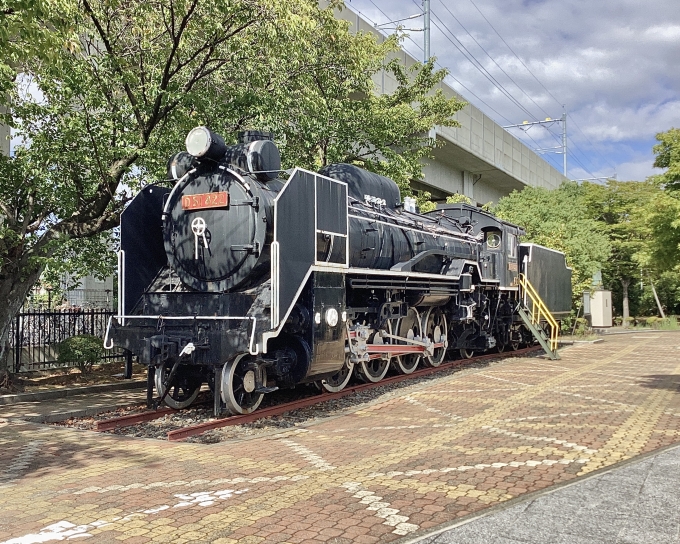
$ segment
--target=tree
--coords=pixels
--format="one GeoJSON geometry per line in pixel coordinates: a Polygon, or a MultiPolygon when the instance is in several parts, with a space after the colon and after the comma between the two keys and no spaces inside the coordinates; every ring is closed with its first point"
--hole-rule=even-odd
{"type": "Polygon", "coordinates": [[[630,316],[629,288],[642,274],[644,282],[657,281],[680,263],[680,202],[670,196],[657,180],[652,178],[644,182],[620,182],[610,179],[606,185],[584,184],[583,189],[590,216],[603,224],[611,242],[612,254],[603,267],[605,278],[621,284],[622,312],[625,327],[630,316]]]}
{"type": "Polygon", "coordinates": [[[623,326],[627,327],[630,316],[629,287],[640,274],[640,266],[635,257],[642,248],[649,234],[644,231],[640,209],[647,206],[649,186],[643,183],[632,182],[619,182],[610,179],[606,185],[584,184],[584,189],[590,216],[604,224],[612,246],[611,258],[604,264],[603,272],[608,282],[619,282],[621,286],[623,326]]]}
{"type": "MultiPolygon", "coordinates": [[[[453,124],[449,117],[462,105],[431,90],[446,74],[419,64],[409,74],[393,62],[389,67],[399,78],[399,89],[387,98],[374,96],[371,78],[385,63],[386,55],[398,47],[397,37],[378,44],[372,35],[348,32],[348,23],[334,19],[332,10],[341,6],[338,1],[322,11],[314,0],[132,0],[124,3],[99,0],[0,0],[0,51],[2,83],[0,103],[8,111],[5,119],[21,139],[12,158],[0,158],[0,300],[7,301],[0,309],[0,338],[5,339],[11,320],[46,267],[68,251],[92,265],[106,242],[106,232],[116,225],[130,195],[141,183],[163,179],[167,158],[181,147],[189,129],[204,123],[234,142],[237,131],[249,128],[272,129],[280,135],[285,162],[310,168],[334,160],[357,162],[402,181],[419,176],[419,161],[436,144],[422,135],[431,124],[453,124]]],[[[0,344],[0,363],[4,361],[5,341],[0,344]]]]}
{"type": "Polygon", "coordinates": [[[656,138],[660,143],[653,147],[653,151],[656,155],[654,166],[660,168],[665,168],[668,170],[658,178],[670,189],[675,190],[680,190],[680,129],[672,128],[669,131],[657,134],[656,138]]]}
{"type": "Polygon", "coordinates": [[[593,274],[598,271],[607,260],[611,251],[610,244],[602,224],[589,216],[583,190],[576,182],[565,182],[557,189],[552,191],[538,187],[526,187],[521,191],[513,191],[509,196],[501,198],[493,210],[496,215],[526,229],[524,240],[559,250],[565,253],[568,266],[573,267],[572,284],[574,300],[578,300],[584,290],[590,289],[593,274]]]}

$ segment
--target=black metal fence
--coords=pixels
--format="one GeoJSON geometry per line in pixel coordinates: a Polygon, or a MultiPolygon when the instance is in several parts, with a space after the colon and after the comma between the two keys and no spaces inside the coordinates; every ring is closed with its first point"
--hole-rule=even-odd
{"type": "MultiPolygon", "coordinates": [[[[20,312],[15,318],[8,338],[9,346],[7,353],[9,367],[13,368],[15,373],[36,370],[40,370],[64,366],[57,362],[58,354],[58,344],[69,337],[86,334],[98,336],[103,339],[105,334],[109,317],[115,314],[113,310],[91,309],[74,309],[64,310],[36,310],[20,312]]],[[[103,359],[121,359],[121,352],[107,352],[103,359]]]]}

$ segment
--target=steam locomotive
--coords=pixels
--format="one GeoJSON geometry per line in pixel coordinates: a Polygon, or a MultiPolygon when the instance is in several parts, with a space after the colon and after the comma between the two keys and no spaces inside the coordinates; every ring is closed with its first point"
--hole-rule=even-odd
{"type": "Polygon", "coordinates": [[[518,279],[524,273],[558,319],[571,308],[571,273],[561,252],[518,241],[524,230],[467,204],[446,204],[427,214],[417,213],[412,199],[402,199],[394,181],[349,164],[333,164],[316,173],[297,168],[283,181],[279,151],[269,134],[253,131],[239,134],[239,144],[230,146],[206,127],[196,127],[186,136],[186,152],[177,153],[169,162],[168,179],[175,181],[173,189],[153,184],[140,191],[121,216],[118,315],[110,320],[104,346],[128,349],[148,368],[148,402],[182,408],[191,404],[206,381],[215,395],[215,413],[245,414],[256,410],[267,392],[313,382],[328,391],[341,391],[353,376],[366,382],[379,382],[390,369],[409,375],[420,365],[438,366],[449,356],[471,357],[474,352],[513,349],[534,339],[517,312],[525,303],[518,279]]]}

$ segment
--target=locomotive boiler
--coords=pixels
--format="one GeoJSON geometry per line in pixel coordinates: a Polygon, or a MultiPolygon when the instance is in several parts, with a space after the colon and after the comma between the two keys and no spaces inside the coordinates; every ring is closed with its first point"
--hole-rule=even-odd
{"type": "Polygon", "coordinates": [[[532,341],[532,325],[526,326],[521,309],[527,304],[519,281],[532,275],[535,289],[558,317],[571,309],[570,272],[561,253],[530,244],[519,244],[522,229],[469,205],[445,205],[428,214],[418,214],[392,180],[349,164],[332,164],[315,173],[297,168],[282,180],[280,153],[268,133],[242,132],[238,145],[226,146],[222,138],[205,127],[197,127],[186,138],[187,151],[176,154],[169,162],[168,177],[175,186],[151,185],[140,191],[122,215],[118,315],[110,321],[104,345],[129,350],[148,367],[148,401],[182,408],[193,402],[204,382],[214,391],[215,412],[248,413],[256,409],[266,394],[280,388],[315,382],[328,391],[342,390],[354,375],[362,381],[378,382],[390,371],[411,373],[421,364],[437,367],[449,355],[469,357],[476,351],[512,349],[532,341]]]}

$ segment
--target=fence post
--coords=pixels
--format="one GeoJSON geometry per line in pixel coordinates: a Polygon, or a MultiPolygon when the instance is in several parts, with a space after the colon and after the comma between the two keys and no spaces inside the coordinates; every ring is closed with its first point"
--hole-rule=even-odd
{"type": "Polygon", "coordinates": [[[125,363],[125,368],[124,379],[131,379],[132,377],[133,371],[132,362],[133,356],[132,358],[132,353],[130,350],[126,350],[125,353],[126,360],[125,363]]]}
{"type": "Polygon", "coordinates": [[[21,319],[20,314],[14,317],[16,321],[15,326],[15,373],[19,373],[21,364],[21,342],[20,327],[21,319]]]}

